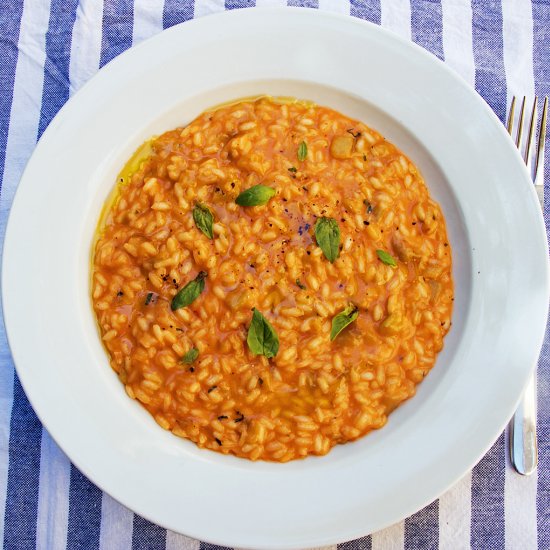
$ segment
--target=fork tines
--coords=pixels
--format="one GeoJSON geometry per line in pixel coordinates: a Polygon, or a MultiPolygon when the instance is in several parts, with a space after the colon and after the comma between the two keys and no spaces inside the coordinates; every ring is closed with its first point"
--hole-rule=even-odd
{"type": "MultiPolygon", "coordinates": [[[[544,98],[542,113],[539,130],[537,144],[535,150],[535,163],[534,174],[532,174],[532,158],[531,154],[535,137],[535,131],[537,124],[537,113],[538,97],[535,95],[531,111],[527,135],[527,141],[523,153],[523,158],[536,185],[542,185],[544,158],[548,104],[548,97],[544,98]]],[[[516,97],[514,96],[511,103],[507,123],[507,130],[521,153],[523,145],[522,140],[525,115],[526,97],[523,97],[521,104],[518,122],[516,126],[516,131],[514,132],[516,97]]]]}

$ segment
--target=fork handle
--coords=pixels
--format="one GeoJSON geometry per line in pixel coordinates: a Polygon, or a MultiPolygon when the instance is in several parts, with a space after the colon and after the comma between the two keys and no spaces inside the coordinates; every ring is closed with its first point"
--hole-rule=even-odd
{"type": "Polygon", "coordinates": [[[522,475],[530,475],[536,470],[538,459],[537,439],[536,430],[536,380],[534,372],[530,377],[521,401],[510,424],[510,450],[512,463],[517,472],[522,475]]]}

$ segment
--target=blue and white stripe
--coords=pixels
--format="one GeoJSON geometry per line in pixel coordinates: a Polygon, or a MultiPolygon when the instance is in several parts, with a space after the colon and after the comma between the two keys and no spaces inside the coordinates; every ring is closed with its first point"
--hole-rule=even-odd
{"type": "MultiPolygon", "coordinates": [[[[548,398],[550,394],[550,328],[548,325],[538,368],[538,423],[540,432],[545,433],[547,437],[539,439],[539,458],[538,481],[536,489],[536,503],[538,543],[540,548],[550,548],[550,436],[550,402],[548,398]]],[[[535,93],[540,96],[550,96],[550,5],[548,0],[533,0],[532,5],[533,29],[533,69],[535,93]]],[[[546,147],[545,170],[545,184],[550,184],[550,148],[547,141],[546,147]]],[[[547,234],[550,234],[550,202],[546,199],[544,216],[546,223],[547,234]]],[[[548,187],[545,191],[548,198],[548,187]]]]}
{"type": "MultiPolygon", "coordinates": [[[[106,63],[131,46],[175,24],[222,10],[266,6],[300,6],[347,14],[379,24],[425,48],[444,61],[481,94],[503,121],[512,95],[550,95],[550,1],[544,0],[191,0],[7,0],[0,3],[0,199],[0,231],[3,238],[9,208],[23,168],[38,139],[64,102],[106,63]]],[[[210,550],[220,548],[162,529],[120,505],[85,478],[67,459],[38,421],[15,375],[3,327],[0,321],[0,482],[0,534],[5,549],[85,549],[210,550]]],[[[340,550],[437,549],[445,550],[550,548],[550,387],[550,336],[548,332],[539,366],[539,394],[540,466],[537,474],[529,479],[518,477],[506,462],[506,436],[502,434],[479,464],[443,496],[406,520],[369,536],[338,546],[340,550]]],[[[550,143],[546,161],[546,179],[550,184],[550,143]]],[[[544,217],[550,225],[548,205],[544,217]]]]}
{"type": "MultiPolygon", "coordinates": [[[[36,106],[40,106],[42,68],[44,63],[44,46],[48,10],[43,10],[37,18],[36,25],[29,22],[31,8],[27,6],[24,12],[23,1],[0,5],[0,26],[3,30],[3,39],[0,43],[0,58],[4,61],[0,67],[0,84],[2,92],[0,96],[0,231],[4,234],[9,209],[15,188],[15,182],[19,180],[24,165],[36,142],[38,120],[36,116],[24,117],[17,114],[36,111],[36,106]],[[36,82],[35,86],[25,95],[22,83],[26,79],[36,82]],[[23,38],[19,40],[21,27],[23,27],[23,38]],[[12,182],[6,184],[1,189],[2,182],[12,182]]],[[[11,418],[14,410],[14,372],[4,330],[0,331],[0,411],[0,442],[3,455],[0,464],[0,500],[7,503],[7,493],[9,469],[12,462],[9,454],[11,418]]],[[[6,533],[11,529],[11,525],[6,529],[6,514],[0,512],[0,531],[6,533]]]]}

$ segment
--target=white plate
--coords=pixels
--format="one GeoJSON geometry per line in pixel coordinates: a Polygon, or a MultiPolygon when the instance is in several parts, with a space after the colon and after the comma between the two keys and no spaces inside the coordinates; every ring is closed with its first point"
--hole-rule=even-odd
{"type": "Polygon", "coordinates": [[[501,124],[480,97],[431,55],[375,26],[354,19],[305,10],[254,10],[216,15],[172,28],[114,60],[65,106],[47,129],[26,169],[15,199],[7,229],[3,267],[3,301],[9,341],[19,376],[37,414],[56,441],[85,475],[123,504],[162,526],[214,543],[260,549],[318,546],[355,538],[398,521],[436,498],[475,464],[499,434],[512,413],[541,346],[548,302],[548,268],[543,220],[528,175],[501,124]],[[90,244],[100,209],[124,160],[149,136],[188,122],[207,107],[230,99],[263,93],[306,97],[368,123],[405,151],[421,169],[433,196],[441,203],[446,217],[453,251],[456,292],[453,326],[434,370],[420,386],[417,396],[392,413],[387,427],[354,443],[337,447],[326,456],[285,464],[255,463],[205,451],[162,430],[138,404],[130,400],[110,368],[94,326],[88,288],[90,244]]]}

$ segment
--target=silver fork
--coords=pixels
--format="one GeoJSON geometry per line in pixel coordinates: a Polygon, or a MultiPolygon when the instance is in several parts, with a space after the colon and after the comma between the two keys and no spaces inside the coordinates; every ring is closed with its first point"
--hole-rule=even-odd
{"type": "MultiPolygon", "coordinates": [[[[537,408],[536,373],[532,373],[519,405],[510,423],[510,456],[512,464],[518,473],[524,475],[530,475],[536,470],[538,459],[536,413],[537,408]]],[[[544,101],[535,154],[535,163],[533,171],[531,150],[535,137],[535,128],[537,124],[537,108],[538,98],[535,97],[531,113],[527,139],[524,151],[523,158],[529,172],[533,179],[536,191],[542,209],[544,204],[544,157],[548,103],[548,97],[545,97],[544,101]]],[[[517,127],[514,131],[516,97],[514,97],[511,104],[508,118],[507,129],[513,140],[515,135],[515,143],[521,153],[523,145],[522,140],[526,98],[524,97],[521,105],[517,127]]]]}

